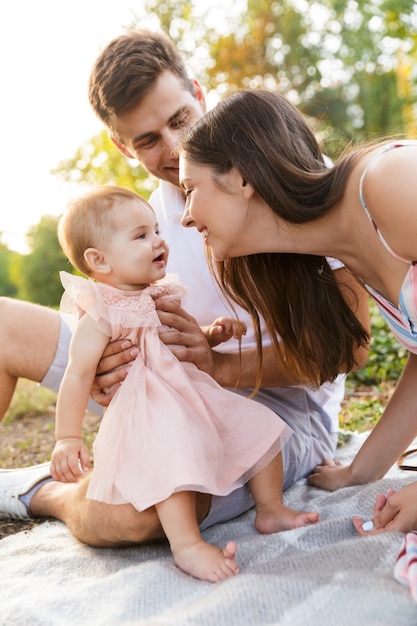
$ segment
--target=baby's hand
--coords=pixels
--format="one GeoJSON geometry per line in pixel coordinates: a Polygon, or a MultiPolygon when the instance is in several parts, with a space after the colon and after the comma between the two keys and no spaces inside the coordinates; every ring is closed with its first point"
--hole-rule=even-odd
{"type": "Polygon", "coordinates": [[[70,437],[59,440],[56,444],[52,454],[50,469],[52,477],[56,480],[64,482],[78,482],[79,477],[85,473],[89,468],[89,451],[87,447],[83,442],[81,438],[75,437],[70,437]]]}
{"type": "Polygon", "coordinates": [[[242,336],[246,334],[247,330],[246,324],[235,319],[224,317],[219,317],[209,326],[205,330],[205,334],[210,346],[214,347],[223,342],[225,342],[233,338],[240,340],[242,336]]]}

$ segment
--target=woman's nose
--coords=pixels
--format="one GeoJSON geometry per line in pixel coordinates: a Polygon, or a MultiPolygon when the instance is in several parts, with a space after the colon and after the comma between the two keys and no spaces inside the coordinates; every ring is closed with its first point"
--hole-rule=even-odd
{"type": "Polygon", "coordinates": [[[195,223],[190,214],[188,210],[188,208],[185,208],[182,216],[181,223],[183,227],[191,227],[195,225],[195,223]]]}

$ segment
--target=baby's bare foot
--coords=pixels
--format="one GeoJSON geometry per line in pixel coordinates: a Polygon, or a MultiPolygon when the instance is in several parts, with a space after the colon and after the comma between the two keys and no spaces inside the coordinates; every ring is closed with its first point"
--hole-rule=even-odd
{"type": "Polygon", "coordinates": [[[217,582],[225,579],[238,573],[239,569],[235,561],[237,549],[235,542],[229,541],[223,550],[220,549],[208,543],[202,539],[191,545],[182,547],[173,552],[175,563],[184,572],[198,579],[213,582],[217,582]]]}
{"type": "Polygon", "coordinates": [[[270,508],[266,507],[257,509],[255,521],[255,527],[258,532],[265,534],[270,534],[282,531],[305,526],[312,524],[317,523],[320,515],[316,512],[299,512],[288,508],[282,505],[274,508],[270,508]]]}

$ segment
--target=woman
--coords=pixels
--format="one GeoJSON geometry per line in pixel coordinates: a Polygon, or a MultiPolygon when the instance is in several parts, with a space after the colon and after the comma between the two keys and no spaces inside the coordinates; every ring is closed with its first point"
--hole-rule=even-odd
{"type": "MultiPolygon", "coordinates": [[[[417,294],[413,283],[417,280],[417,214],[415,207],[417,192],[417,142],[401,141],[361,147],[344,156],[331,170],[325,167],[317,141],[301,114],[284,97],[262,90],[236,92],[207,114],[183,137],[180,176],[187,200],[182,224],[196,227],[203,235],[220,284],[226,295],[250,311],[257,327],[259,315],[265,318],[280,358],[285,359],[294,371],[294,380],[316,384],[333,378],[341,371],[350,371],[354,365],[354,349],[367,343],[367,333],[350,310],[332,275],[325,257],[339,258],[372,296],[396,336],[411,352],[395,392],[381,419],[350,465],[343,467],[326,460],[308,479],[311,485],[333,490],[380,479],[417,434],[417,402],[413,385],[417,374],[417,294]]],[[[398,492],[376,498],[372,532],[405,531],[417,528],[417,487],[416,483],[398,492]]],[[[362,534],[361,520],[355,519],[355,526],[362,534]]],[[[258,348],[261,366],[262,350],[259,341],[258,348]]]]}

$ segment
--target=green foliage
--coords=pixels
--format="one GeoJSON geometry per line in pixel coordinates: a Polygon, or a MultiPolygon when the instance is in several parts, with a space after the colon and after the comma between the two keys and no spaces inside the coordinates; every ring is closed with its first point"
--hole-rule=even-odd
{"type": "Polygon", "coordinates": [[[334,145],[368,138],[376,134],[399,133],[415,134],[417,130],[413,114],[410,126],[409,106],[415,99],[415,75],[410,70],[416,57],[417,25],[415,2],[405,1],[400,3],[375,0],[369,3],[289,0],[278,2],[247,0],[247,10],[241,13],[233,30],[223,36],[207,36],[210,46],[210,55],[214,61],[208,71],[209,84],[223,93],[243,87],[263,87],[275,89],[286,95],[306,113],[320,121],[323,137],[332,141],[334,145]]]}
{"type": "Polygon", "coordinates": [[[12,297],[17,295],[17,287],[12,278],[12,266],[17,254],[11,251],[10,251],[6,245],[1,242],[1,232],[0,235],[0,296],[7,296],[12,297]]]}
{"type": "Polygon", "coordinates": [[[22,287],[22,297],[32,302],[56,308],[59,304],[63,290],[58,273],[61,270],[71,271],[71,268],[60,247],[56,236],[58,217],[45,215],[38,224],[30,229],[27,236],[31,251],[30,253],[22,257],[21,271],[22,287]]]}
{"type": "Polygon", "coordinates": [[[342,414],[340,420],[340,428],[344,430],[362,432],[371,430],[376,425],[385,409],[385,402],[383,396],[381,400],[380,395],[376,394],[368,398],[365,395],[357,399],[351,397],[342,414]]]}
{"type": "Polygon", "coordinates": [[[364,368],[356,372],[352,372],[348,377],[350,384],[357,385],[378,385],[385,382],[398,380],[407,359],[408,352],[397,340],[393,335],[378,310],[374,302],[370,299],[371,335],[371,344],[369,357],[367,363],[364,368]]]}
{"type": "Polygon", "coordinates": [[[4,417],[4,423],[7,424],[22,418],[29,418],[40,415],[52,414],[56,403],[56,393],[55,393],[28,380],[24,379],[19,379],[16,390],[9,408],[4,417]]]}
{"type": "Polygon", "coordinates": [[[129,160],[118,150],[109,138],[107,131],[103,130],[88,142],[80,146],[72,158],[62,161],[52,173],[58,175],[67,182],[74,183],[84,183],[91,185],[117,184],[131,189],[142,195],[147,199],[156,186],[156,179],[143,170],[136,160],[129,160]]]}

